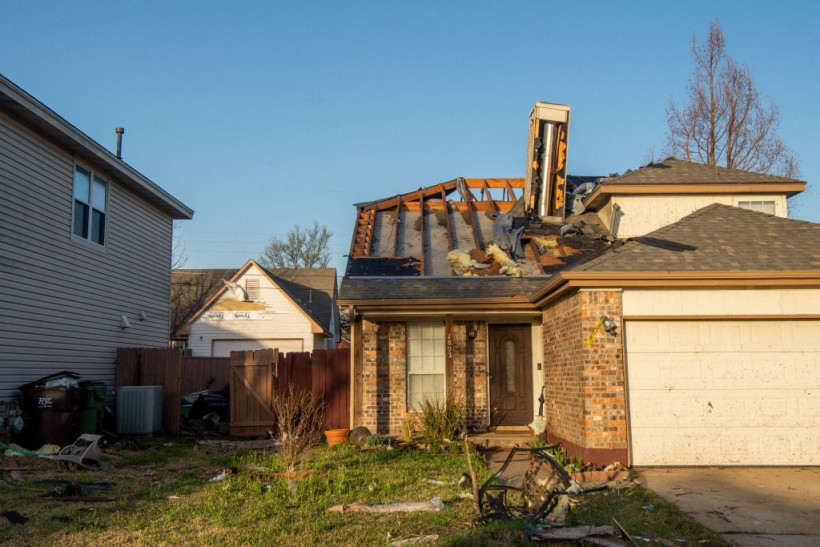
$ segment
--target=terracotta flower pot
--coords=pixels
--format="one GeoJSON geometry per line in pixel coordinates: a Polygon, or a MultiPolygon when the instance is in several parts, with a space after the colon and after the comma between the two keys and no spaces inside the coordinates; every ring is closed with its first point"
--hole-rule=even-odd
{"type": "Polygon", "coordinates": [[[332,446],[346,442],[349,429],[332,429],[324,431],[328,446],[332,446]]]}

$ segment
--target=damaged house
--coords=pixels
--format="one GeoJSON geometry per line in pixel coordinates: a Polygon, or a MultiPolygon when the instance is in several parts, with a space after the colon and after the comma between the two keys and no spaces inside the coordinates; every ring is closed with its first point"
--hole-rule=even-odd
{"type": "Polygon", "coordinates": [[[598,463],[618,461],[634,465],[808,465],[820,463],[820,415],[817,398],[820,357],[820,225],[787,219],[786,198],[806,189],[803,181],[697,164],[672,158],[606,180],[566,176],[569,107],[538,102],[530,115],[526,178],[461,178],[357,206],[355,228],[339,301],[351,316],[352,422],[382,433],[400,434],[404,418],[422,401],[452,395],[464,401],[466,426],[475,431],[545,427],[548,440],[562,443],[570,454],[598,463]]]}

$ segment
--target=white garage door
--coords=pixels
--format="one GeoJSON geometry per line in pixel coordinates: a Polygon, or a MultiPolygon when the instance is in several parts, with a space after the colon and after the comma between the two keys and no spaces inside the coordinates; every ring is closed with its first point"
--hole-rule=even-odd
{"type": "Polygon", "coordinates": [[[212,357],[229,357],[231,351],[255,351],[260,349],[275,348],[284,353],[304,351],[304,344],[302,339],[267,339],[261,340],[239,339],[231,340],[214,340],[212,347],[212,357]]]}
{"type": "Polygon", "coordinates": [[[632,465],[820,465],[820,321],[767,321],[627,321],[625,329],[632,465]]]}

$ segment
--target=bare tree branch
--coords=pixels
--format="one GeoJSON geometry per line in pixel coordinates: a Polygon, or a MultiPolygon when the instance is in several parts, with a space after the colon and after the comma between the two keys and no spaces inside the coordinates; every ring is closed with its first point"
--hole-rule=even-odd
{"type": "Polygon", "coordinates": [[[703,44],[698,44],[695,36],[692,37],[691,50],[694,68],[687,85],[687,97],[683,104],[676,104],[672,99],[667,109],[668,130],[666,152],[670,155],[707,164],[792,177],[799,176],[799,159],[784,144],[778,133],[781,117],[776,105],[761,98],[748,67],[739,64],[726,54],[726,42],[720,23],[714,21],[710,23],[708,36],[703,44]]]}
{"type": "Polygon", "coordinates": [[[311,227],[304,227],[296,224],[284,237],[273,237],[268,244],[259,259],[260,264],[267,268],[306,268],[327,267],[331,257],[329,246],[329,241],[333,234],[325,225],[320,225],[315,219],[311,227]]]}

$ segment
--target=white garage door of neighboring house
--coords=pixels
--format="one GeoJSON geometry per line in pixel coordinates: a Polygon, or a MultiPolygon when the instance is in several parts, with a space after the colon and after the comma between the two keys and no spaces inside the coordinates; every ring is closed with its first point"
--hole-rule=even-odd
{"type": "Polygon", "coordinates": [[[229,357],[231,351],[255,351],[261,349],[274,348],[279,349],[280,353],[296,352],[300,352],[304,351],[304,341],[301,339],[266,339],[262,340],[240,339],[234,339],[232,340],[213,340],[212,353],[212,357],[229,357]]]}
{"type": "Polygon", "coordinates": [[[820,465],[820,320],[748,320],[744,321],[627,321],[625,328],[632,465],[820,465]]]}

